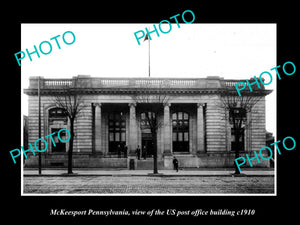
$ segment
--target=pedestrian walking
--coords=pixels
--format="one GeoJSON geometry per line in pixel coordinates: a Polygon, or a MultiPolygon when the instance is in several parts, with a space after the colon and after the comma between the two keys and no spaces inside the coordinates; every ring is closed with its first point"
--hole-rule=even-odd
{"type": "Polygon", "coordinates": [[[176,171],[177,173],[178,171],[178,161],[176,157],[174,155],[173,162],[174,168],[176,171]]]}
{"type": "Polygon", "coordinates": [[[141,150],[139,146],[139,144],[136,150],[136,152],[138,160],[140,160],[141,150]]]}

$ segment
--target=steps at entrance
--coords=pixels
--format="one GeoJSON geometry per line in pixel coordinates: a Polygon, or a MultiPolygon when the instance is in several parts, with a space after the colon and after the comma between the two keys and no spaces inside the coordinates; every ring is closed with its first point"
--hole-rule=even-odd
{"type": "MultiPolygon", "coordinates": [[[[152,170],[153,168],[154,163],[153,162],[153,158],[150,158],[145,160],[143,159],[137,160],[137,168],[135,169],[144,170],[152,170]]],[[[164,168],[164,164],[163,160],[157,160],[158,169],[162,169],[164,168]]]]}

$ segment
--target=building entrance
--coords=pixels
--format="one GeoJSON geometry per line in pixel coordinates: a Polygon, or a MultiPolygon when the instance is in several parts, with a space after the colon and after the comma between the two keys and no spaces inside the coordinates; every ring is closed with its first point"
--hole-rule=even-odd
{"type": "Polygon", "coordinates": [[[142,158],[144,158],[144,154],[146,154],[146,157],[152,157],[153,155],[153,146],[154,144],[152,139],[151,134],[149,135],[141,135],[143,136],[142,139],[142,155],[141,153],[142,158]]]}
{"type": "Polygon", "coordinates": [[[152,124],[156,117],[154,112],[142,112],[141,115],[141,120],[140,124],[142,136],[142,155],[141,153],[142,158],[148,157],[152,157],[153,155],[153,147],[154,145],[150,128],[150,122],[152,122],[152,124]]]}

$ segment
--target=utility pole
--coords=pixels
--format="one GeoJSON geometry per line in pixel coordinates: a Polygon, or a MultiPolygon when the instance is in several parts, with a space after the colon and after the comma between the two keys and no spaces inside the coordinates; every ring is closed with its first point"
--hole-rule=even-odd
{"type": "Polygon", "coordinates": [[[150,40],[148,34],[149,33],[147,33],[144,39],[144,41],[148,40],[149,44],[148,42],[148,76],[150,79],[150,40]]]}
{"type": "MultiPolygon", "coordinates": [[[[40,77],[39,75],[38,82],[38,108],[39,106],[38,111],[38,126],[39,128],[38,133],[39,137],[38,137],[40,140],[41,136],[41,103],[40,86],[40,77]]],[[[38,157],[38,170],[40,176],[42,172],[41,165],[41,153],[39,150],[38,157]]],[[[38,148],[41,149],[41,141],[39,141],[38,144],[39,145],[38,148]]]]}

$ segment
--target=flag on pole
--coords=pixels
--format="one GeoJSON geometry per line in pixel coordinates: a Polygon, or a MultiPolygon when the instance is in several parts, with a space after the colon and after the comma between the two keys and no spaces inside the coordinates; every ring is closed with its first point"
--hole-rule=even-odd
{"type": "Polygon", "coordinates": [[[146,35],[144,39],[144,41],[148,40],[149,39],[148,34],[147,32],[146,35]]]}

